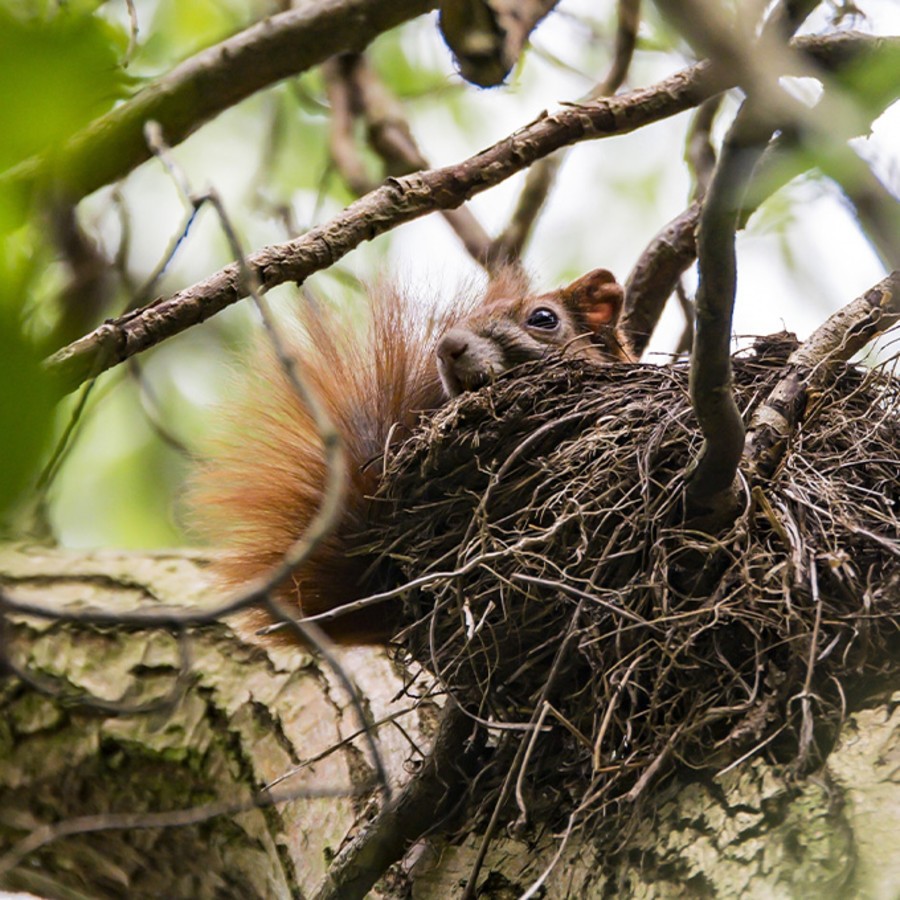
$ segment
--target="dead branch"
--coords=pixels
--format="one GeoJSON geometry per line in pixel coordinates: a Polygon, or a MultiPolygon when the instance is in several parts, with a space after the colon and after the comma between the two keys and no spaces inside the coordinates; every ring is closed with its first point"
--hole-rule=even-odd
{"type": "Polygon", "coordinates": [[[832,315],[789,358],[785,373],[755,412],[747,430],[744,454],[751,472],[759,477],[770,478],[781,463],[791,439],[804,415],[809,395],[824,386],[841,363],[846,362],[870,341],[900,320],[900,271],[894,271],[871,289],[832,315]]]}
{"type": "MultiPolygon", "coordinates": [[[[361,243],[438,208],[452,208],[568,144],[626,133],[693,107],[732,84],[726,73],[715,73],[707,63],[700,63],[645,89],[543,115],[529,125],[460,164],[393,179],[346,208],[332,220],[294,240],[264,248],[246,257],[263,290],[288,281],[302,282],[313,273],[330,266],[361,243]]],[[[47,364],[65,390],[70,390],[92,375],[106,370],[221,311],[244,297],[237,264],[232,263],[203,281],[102,326],[51,357],[47,364]]],[[[843,33],[831,36],[798,39],[795,46],[832,66],[858,58],[863,54],[881,51],[898,52],[900,40],[843,33]]]]}

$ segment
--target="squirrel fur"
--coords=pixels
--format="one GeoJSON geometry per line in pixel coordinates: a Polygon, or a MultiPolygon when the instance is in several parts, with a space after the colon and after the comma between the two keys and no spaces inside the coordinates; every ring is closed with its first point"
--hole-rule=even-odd
{"type": "MultiPolygon", "coordinates": [[[[301,317],[302,333],[293,336],[292,347],[303,379],[322,401],[342,437],[348,465],[341,517],[330,535],[282,588],[279,594],[305,616],[318,614],[390,587],[359,543],[383,511],[370,499],[378,484],[381,459],[389,442],[400,439],[424,414],[463,392],[476,389],[515,365],[544,357],[550,347],[598,361],[632,359],[616,324],[623,300],[623,290],[607,270],[594,270],[567,287],[544,294],[534,294],[519,269],[507,268],[494,275],[481,297],[462,302],[446,313],[423,312],[420,305],[387,284],[371,292],[371,320],[365,334],[354,330],[319,305],[308,305],[301,317]]],[[[235,589],[273,569],[319,509],[327,473],[323,447],[313,421],[271,350],[262,349],[243,375],[241,391],[227,411],[232,426],[220,437],[195,486],[193,506],[204,532],[224,550],[215,572],[223,586],[235,589]]],[[[347,644],[387,642],[398,629],[399,603],[386,602],[321,622],[330,639],[347,644]]],[[[272,623],[263,610],[251,610],[246,625],[255,630],[272,623]]],[[[277,641],[294,641],[293,629],[283,628],[271,635],[277,641]]]]}

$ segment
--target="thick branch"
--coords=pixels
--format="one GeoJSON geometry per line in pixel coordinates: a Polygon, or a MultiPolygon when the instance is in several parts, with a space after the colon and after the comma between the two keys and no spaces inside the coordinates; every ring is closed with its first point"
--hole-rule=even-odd
{"type": "MultiPolygon", "coordinates": [[[[292,241],[262,249],[246,258],[264,290],[288,281],[301,282],[314,272],[327,268],[363,242],[436,209],[455,208],[469,198],[493,186],[563,146],[577,142],[626,133],[691,108],[731,85],[726,75],[715,75],[707,64],[702,63],[674,75],[657,85],[582,106],[568,107],[552,115],[546,115],[463,163],[391,180],[354,203],[329,222],[292,241]]],[[[65,389],[72,389],[92,375],[103,371],[214,315],[244,296],[237,265],[231,264],[203,281],[103,326],[54,355],[48,363],[65,389]]],[[[886,46],[893,50],[899,41],[842,33],[831,37],[803,39],[796,44],[819,59],[849,60],[886,46]]]]}
{"type": "Polygon", "coordinates": [[[689,207],[668,223],[653,238],[639,258],[625,283],[625,301],[620,327],[638,358],[642,355],[658,322],[664,307],[680,278],[696,259],[696,230],[702,204],[695,200],[689,207]]]}
{"type": "Polygon", "coordinates": [[[775,472],[804,413],[809,392],[823,386],[839,364],[847,361],[875,337],[900,321],[900,271],[895,271],[878,284],[831,316],[789,358],[784,376],[755,412],[747,431],[745,453],[749,469],[759,477],[770,478],[775,472]]]}
{"type": "MultiPolygon", "coordinates": [[[[625,284],[626,295],[620,326],[639,357],[645,350],[665,305],[681,277],[696,258],[696,231],[701,205],[695,202],[671,221],[651,240],[635,265],[625,284]]],[[[896,253],[898,228],[891,224],[896,221],[896,202],[858,158],[855,165],[847,167],[847,161],[853,150],[835,143],[829,154],[823,154],[815,160],[825,172],[837,180],[855,206],[861,225],[888,266],[893,267],[898,264],[890,254],[896,253]]],[[[797,135],[785,131],[770,145],[759,164],[738,221],[738,228],[743,228],[761,203],[785,184],[808,169],[813,162],[809,155],[793,153],[797,145],[797,135]]],[[[853,122],[861,130],[847,132],[844,136],[848,138],[868,132],[872,122],[895,97],[884,96],[867,111],[867,120],[853,122]]],[[[834,71],[851,60],[841,54],[829,57],[818,55],[816,61],[819,66],[834,71]]],[[[882,48],[892,55],[900,49],[895,39],[890,39],[882,48]]]]}
{"type": "Polygon", "coordinates": [[[142,133],[147,120],[159,121],[170,145],[178,144],[209,120],[259,90],[289,76],[296,75],[338,53],[362,49],[379,34],[434,8],[437,0],[322,0],[267,18],[236,35],[195,55],[71,139],[54,158],[52,164],[46,159],[34,159],[21,164],[0,179],[0,187],[27,186],[55,174],[62,180],[69,200],[76,200],[122,177],[151,156],[142,133]]]}
{"type": "MultiPolygon", "coordinates": [[[[625,284],[625,299],[620,326],[638,357],[643,353],[654,331],[668,299],[677,288],[680,278],[695,261],[697,254],[696,233],[702,206],[701,200],[696,200],[682,212],[668,223],[654,236],[640,256],[625,284]]],[[[744,228],[752,215],[765,199],[807,169],[807,161],[788,153],[792,141],[783,134],[769,144],[754,173],[754,177],[738,214],[737,229],[744,228]]]]}

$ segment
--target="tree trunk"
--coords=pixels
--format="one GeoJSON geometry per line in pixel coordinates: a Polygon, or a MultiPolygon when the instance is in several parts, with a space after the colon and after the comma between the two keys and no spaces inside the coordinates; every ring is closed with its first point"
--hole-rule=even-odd
{"type": "MultiPolygon", "coordinates": [[[[302,652],[260,648],[221,623],[192,629],[183,642],[173,630],[100,627],[56,622],[9,614],[0,640],[11,669],[0,682],[0,886],[48,897],[291,897],[312,894],[335,854],[374,813],[380,802],[369,745],[358,737],[326,752],[358,731],[361,724],[338,679],[325,664],[302,652]],[[265,806],[266,787],[294,798],[265,806]]],[[[900,785],[896,777],[900,756],[896,699],[883,692],[879,701],[852,712],[824,770],[795,785],[758,757],[717,778],[704,776],[670,785],[642,817],[623,851],[612,854],[583,833],[572,833],[538,895],[548,897],[648,896],[839,897],[894,898],[900,879],[900,785]]],[[[127,610],[162,603],[181,608],[207,607],[217,600],[204,578],[204,560],[195,554],[84,554],[17,545],[0,551],[0,586],[12,598],[62,609],[88,606],[127,610]]],[[[341,661],[358,685],[370,722],[403,713],[377,728],[376,743],[394,787],[408,778],[435,727],[436,709],[403,696],[401,674],[383,653],[368,650],[343,651],[341,661]]],[[[460,842],[421,842],[379,883],[375,896],[442,898],[461,896],[482,838],[470,833],[460,842]]],[[[539,833],[517,841],[501,834],[492,844],[478,878],[480,897],[518,897],[540,878],[560,849],[560,836],[539,833]]]]}

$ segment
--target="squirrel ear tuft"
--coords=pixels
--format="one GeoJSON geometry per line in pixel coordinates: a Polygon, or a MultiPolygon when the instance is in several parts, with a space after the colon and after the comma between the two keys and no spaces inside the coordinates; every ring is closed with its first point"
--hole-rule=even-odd
{"type": "Polygon", "coordinates": [[[592,331],[598,331],[605,326],[615,325],[619,317],[624,299],[624,290],[609,270],[600,268],[591,271],[564,288],[562,292],[573,307],[578,309],[586,324],[592,331]]]}

